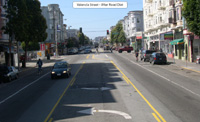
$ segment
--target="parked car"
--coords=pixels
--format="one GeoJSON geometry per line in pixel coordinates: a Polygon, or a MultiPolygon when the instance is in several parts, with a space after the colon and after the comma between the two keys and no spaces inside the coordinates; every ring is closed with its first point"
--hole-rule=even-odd
{"type": "Polygon", "coordinates": [[[17,79],[19,77],[19,73],[18,69],[14,68],[16,67],[10,66],[0,66],[0,79],[1,79],[5,82],[9,82],[13,80],[13,79],[17,79]]]}
{"type": "Polygon", "coordinates": [[[141,62],[143,59],[144,63],[145,61],[149,61],[150,59],[150,55],[155,52],[157,51],[154,50],[143,50],[140,55],[141,62]]]}
{"type": "Polygon", "coordinates": [[[124,51],[127,51],[129,54],[132,50],[133,52],[133,47],[129,46],[124,46],[126,47],[122,47],[118,49],[118,52],[121,53],[124,51]]]}
{"type": "Polygon", "coordinates": [[[78,49],[76,48],[69,48],[68,51],[69,56],[71,54],[77,54],[78,53],[78,49]]]}
{"type": "Polygon", "coordinates": [[[150,59],[150,63],[155,64],[167,64],[167,59],[165,54],[161,52],[155,52],[151,54],[150,59]]]}
{"type": "Polygon", "coordinates": [[[53,79],[59,77],[67,77],[68,78],[71,74],[71,67],[69,63],[65,61],[61,61],[63,62],[56,62],[53,67],[51,73],[51,79],[53,79]]]}

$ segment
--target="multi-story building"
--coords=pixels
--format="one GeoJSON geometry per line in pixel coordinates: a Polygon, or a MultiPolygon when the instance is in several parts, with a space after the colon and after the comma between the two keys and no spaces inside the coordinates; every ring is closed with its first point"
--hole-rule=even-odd
{"type": "Polygon", "coordinates": [[[77,39],[78,41],[78,36],[79,30],[77,29],[72,29],[68,28],[67,31],[67,38],[72,38],[72,37],[77,39]]]}
{"type": "Polygon", "coordinates": [[[167,53],[169,57],[173,57],[177,59],[185,59],[185,51],[186,47],[184,45],[183,27],[182,12],[182,0],[143,0],[144,16],[144,28],[146,48],[149,49],[161,50],[166,53],[167,53]]]}
{"type": "Polygon", "coordinates": [[[170,7],[169,9],[169,4],[168,0],[143,0],[144,16],[144,31],[146,39],[145,40],[146,49],[151,49],[158,50],[162,49],[165,52],[172,52],[172,48],[169,45],[169,41],[170,43],[173,39],[173,33],[170,26],[169,19],[169,13],[170,7]]]}
{"type": "Polygon", "coordinates": [[[0,16],[1,14],[0,19],[0,65],[2,64],[11,65],[15,65],[15,63],[16,63],[14,59],[17,55],[16,54],[16,48],[14,48],[14,45],[16,45],[16,41],[15,43],[14,39],[12,43],[9,43],[9,35],[4,33],[4,32],[1,28],[6,25],[7,20],[8,21],[6,17],[6,9],[5,11],[4,7],[7,3],[8,0],[1,0],[0,3],[0,16]],[[11,55],[11,59],[10,60],[12,61],[9,61],[9,54],[11,55]],[[10,52],[9,48],[10,49],[11,46],[11,52],[10,52]]]}
{"type": "MultiPolygon", "coordinates": [[[[42,15],[46,18],[46,22],[48,27],[46,31],[48,34],[48,36],[46,40],[45,41],[46,46],[48,49],[47,48],[46,53],[51,53],[52,55],[54,51],[55,53],[56,47],[56,43],[59,44],[63,44],[64,40],[64,33],[63,26],[64,28],[63,21],[63,16],[64,16],[60,9],[58,4],[48,4],[50,5],[41,7],[42,11],[42,15]]],[[[59,48],[58,52],[62,52],[63,51],[59,48]]]]}
{"type": "Polygon", "coordinates": [[[122,21],[124,31],[126,35],[127,40],[129,41],[129,45],[133,46],[134,50],[139,49],[141,49],[143,46],[143,42],[142,40],[144,27],[143,24],[143,11],[130,11],[128,14],[128,16],[125,16],[123,22],[122,21]]]}

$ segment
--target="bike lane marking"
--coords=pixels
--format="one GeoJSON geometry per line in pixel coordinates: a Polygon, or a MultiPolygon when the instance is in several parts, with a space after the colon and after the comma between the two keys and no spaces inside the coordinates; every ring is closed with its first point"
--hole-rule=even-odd
{"type": "Polygon", "coordinates": [[[0,105],[13,97],[18,94],[22,91],[27,88],[33,84],[37,82],[44,77],[50,73],[51,72],[49,72],[45,74],[36,80],[27,85],[16,92],[5,99],[0,102],[0,105]]]}
{"type": "MultiPolygon", "coordinates": [[[[132,63],[150,72],[166,80],[179,87],[180,87],[185,90],[199,97],[200,97],[200,94],[198,94],[187,88],[182,85],[179,84],[161,75],[143,66],[127,58],[124,59],[126,59],[132,63]]],[[[123,58],[125,57],[120,56],[123,58]]]]}

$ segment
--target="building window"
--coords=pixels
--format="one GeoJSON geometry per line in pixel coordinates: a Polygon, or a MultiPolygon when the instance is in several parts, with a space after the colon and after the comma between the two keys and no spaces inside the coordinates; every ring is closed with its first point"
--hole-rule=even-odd
{"type": "Polygon", "coordinates": [[[54,39],[54,34],[51,34],[51,39],[54,39]]]}
{"type": "Polygon", "coordinates": [[[138,17],[137,19],[137,23],[140,23],[140,21],[138,17]]]}

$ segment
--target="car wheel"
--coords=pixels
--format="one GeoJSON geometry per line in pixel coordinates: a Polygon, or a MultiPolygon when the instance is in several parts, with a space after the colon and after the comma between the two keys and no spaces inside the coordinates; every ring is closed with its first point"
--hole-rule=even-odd
{"type": "Polygon", "coordinates": [[[122,53],[121,49],[120,51],[119,49],[119,53],[122,53]]]}
{"type": "Polygon", "coordinates": [[[51,76],[51,79],[55,79],[55,77],[51,76]]]}

